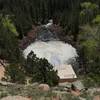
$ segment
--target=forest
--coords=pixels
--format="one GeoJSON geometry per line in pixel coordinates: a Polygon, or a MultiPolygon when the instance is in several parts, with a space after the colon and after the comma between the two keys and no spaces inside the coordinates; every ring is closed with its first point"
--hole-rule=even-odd
{"type": "Polygon", "coordinates": [[[34,27],[34,30],[40,25],[42,25],[48,23],[48,20],[53,19],[55,25],[58,25],[56,30],[59,40],[70,44],[74,47],[75,47],[77,51],[79,56],[77,59],[78,64],[73,66],[78,66],[79,68],[76,72],[79,78],[83,78],[88,87],[93,86],[100,86],[100,0],[0,0],[0,63],[5,67],[6,71],[7,78],[3,80],[6,80],[12,82],[20,83],[25,84],[25,80],[28,76],[30,78],[30,82],[39,81],[37,82],[43,83],[41,82],[47,83],[51,86],[54,86],[58,84],[59,77],[55,74],[58,72],[53,70],[53,66],[45,59],[39,58],[33,53],[35,52],[31,52],[32,56],[28,55],[27,59],[26,60],[23,56],[23,51],[24,45],[29,44],[35,41],[36,36],[33,36],[37,31],[34,31],[33,33],[31,37],[29,37],[26,44],[24,43],[21,44],[21,41],[26,37],[29,32],[33,32],[32,31],[34,27]],[[1,61],[2,60],[6,60],[9,64],[9,66],[5,66],[1,61]],[[47,65],[47,68],[43,67],[47,65]],[[23,47],[20,46],[22,45],[23,47]]]}

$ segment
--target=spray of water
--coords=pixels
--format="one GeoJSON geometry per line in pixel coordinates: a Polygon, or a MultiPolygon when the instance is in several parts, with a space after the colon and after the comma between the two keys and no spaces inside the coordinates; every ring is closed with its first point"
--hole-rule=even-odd
{"type": "Polygon", "coordinates": [[[23,51],[25,59],[26,57],[27,59],[27,55],[32,51],[38,56],[36,57],[42,58],[46,58],[49,62],[50,63],[54,66],[58,66],[63,64],[67,64],[67,61],[69,61],[69,59],[74,58],[78,56],[75,48],[70,45],[66,43],[64,43],[60,41],[51,41],[47,42],[37,41],[35,42],[30,45],[23,51]]]}

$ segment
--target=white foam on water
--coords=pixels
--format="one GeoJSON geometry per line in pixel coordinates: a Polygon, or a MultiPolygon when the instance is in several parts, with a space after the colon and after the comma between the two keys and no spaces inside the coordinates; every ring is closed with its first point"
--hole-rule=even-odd
{"type": "Polygon", "coordinates": [[[37,41],[31,44],[23,51],[25,59],[26,57],[27,59],[27,55],[32,51],[36,54],[37,57],[42,58],[46,58],[48,61],[50,63],[54,66],[62,65],[63,64],[67,64],[67,61],[72,58],[74,58],[78,56],[77,53],[76,49],[70,45],[70,44],[59,41],[51,41],[47,42],[37,41]]]}

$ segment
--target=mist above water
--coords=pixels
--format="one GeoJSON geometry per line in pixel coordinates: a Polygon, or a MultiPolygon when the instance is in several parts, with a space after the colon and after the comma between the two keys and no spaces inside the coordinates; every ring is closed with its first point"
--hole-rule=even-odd
{"type": "Polygon", "coordinates": [[[32,51],[36,54],[37,57],[42,58],[46,58],[49,62],[50,63],[54,66],[58,66],[63,64],[67,64],[69,60],[74,58],[78,56],[75,48],[73,47],[69,44],[59,41],[51,41],[45,42],[41,41],[37,41],[35,42],[30,45],[23,51],[25,59],[26,57],[27,59],[27,55],[32,51]]]}

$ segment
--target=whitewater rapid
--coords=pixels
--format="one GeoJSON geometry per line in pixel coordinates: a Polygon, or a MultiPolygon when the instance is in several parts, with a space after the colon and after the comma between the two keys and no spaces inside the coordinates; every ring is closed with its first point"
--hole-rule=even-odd
{"type": "Polygon", "coordinates": [[[78,56],[77,53],[76,49],[69,44],[59,41],[51,41],[45,42],[41,41],[37,41],[31,44],[23,51],[25,59],[26,57],[27,59],[27,55],[32,51],[36,54],[37,57],[42,58],[46,58],[48,61],[50,63],[54,66],[58,66],[63,64],[67,64],[67,63],[69,60],[74,58],[78,56]]]}

